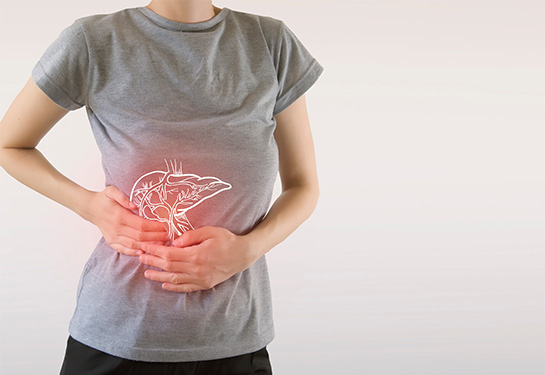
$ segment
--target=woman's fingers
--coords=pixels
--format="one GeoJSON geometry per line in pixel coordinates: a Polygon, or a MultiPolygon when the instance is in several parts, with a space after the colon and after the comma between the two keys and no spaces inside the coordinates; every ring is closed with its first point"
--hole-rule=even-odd
{"type": "MultiPolygon", "coordinates": [[[[165,235],[166,231],[165,226],[160,222],[143,218],[129,211],[121,213],[122,223],[120,224],[125,224],[134,229],[140,232],[161,232],[165,235]]],[[[108,186],[104,191],[105,195],[116,202],[125,209],[133,210],[138,208],[133,202],[115,186],[108,186]]],[[[164,235],[162,238],[134,238],[142,241],[153,240],[163,240],[164,235]]]]}
{"type": "Polygon", "coordinates": [[[117,234],[111,241],[110,246],[121,253],[130,256],[137,256],[143,253],[142,246],[146,243],[150,243],[158,245],[163,245],[170,240],[168,234],[161,223],[143,219],[138,217],[139,221],[130,220],[132,224],[138,226],[138,229],[125,224],[119,227],[117,234]]]}
{"type": "Polygon", "coordinates": [[[110,246],[114,249],[123,254],[131,256],[138,256],[144,253],[144,251],[142,251],[142,247],[145,243],[149,243],[157,245],[164,245],[164,241],[147,241],[145,242],[137,241],[129,237],[122,236],[118,236],[114,242],[110,246]]]}
{"type": "Polygon", "coordinates": [[[130,201],[128,197],[119,190],[116,186],[110,185],[104,189],[105,195],[109,198],[114,200],[126,209],[133,210],[138,208],[134,203],[130,201]]]}
{"type": "Polygon", "coordinates": [[[177,284],[163,283],[162,286],[163,289],[173,292],[182,293],[188,293],[197,291],[202,290],[209,289],[211,288],[202,287],[198,285],[192,284],[177,284]]]}
{"type": "Polygon", "coordinates": [[[171,272],[167,272],[152,270],[146,270],[144,274],[145,277],[151,280],[161,282],[165,282],[173,284],[179,284],[193,282],[193,277],[188,274],[171,272]]]}
{"type": "Polygon", "coordinates": [[[138,242],[164,242],[169,241],[168,235],[165,231],[161,232],[157,231],[145,231],[139,230],[129,226],[124,226],[121,230],[120,236],[121,235],[131,238],[138,242]]]}
{"type": "Polygon", "coordinates": [[[122,254],[130,256],[138,256],[142,254],[142,250],[137,250],[130,248],[124,246],[118,243],[115,243],[110,245],[113,249],[122,254]]]}
{"type": "Polygon", "coordinates": [[[186,273],[194,273],[194,265],[183,261],[177,261],[166,259],[152,255],[147,254],[143,254],[139,256],[139,261],[143,264],[149,265],[169,272],[186,273]]]}
{"type": "Polygon", "coordinates": [[[206,287],[195,284],[194,285],[195,279],[192,275],[182,273],[166,272],[151,270],[147,270],[144,275],[147,278],[154,281],[163,282],[163,289],[174,292],[179,292],[187,293],[199,290],[203,290],[207,288],[206,287]]]}
{"type": "Polygon", "coordinates": [[[154,220],[146,219],[132,213],[130,213],[127,219],[126,224],[138,230],[142,231],[157,232],[161,232],[166,233],[165,225],[161,222],[154,220]]]}
{"type": "Polygon", "coordinates": [[[153,237],[136,238],[142,241],[159,241],[170,240],[165,225],[161,222],[154,220],[146,219],[129,212],[127,216],[123,218],[123,224],[129,228],[131,228],[136,231],[145,234],[149,234],[153,237]]]}
{"type": "Polygon", "coordinates": [[[164,244],[171,240],[168,235],[167,230],[161,222],[140,217],[132,211],[138,207],[128,199],[128,197],[115,186],[112,185],[105,188],[103,191],[95,193],[89,203],[89,209],[88,220],[98,227],[107,243],[114,249],[120,253],[131,256],[139,256],[142,252],[142,247],[144,243],[164,244]]]}
{"type": "Polygon", "coordinates": [[[135,249],[141,249],[142,243],[149,242],[164,245],[164,243],[170,240],[170,238],[167,233],[163,224],[159,222],[142,218],[132,213],[128,213],[128,216],[124,218],[119,234],[121,236],[127,237],[133,241],[125,246],[135,249]]]}

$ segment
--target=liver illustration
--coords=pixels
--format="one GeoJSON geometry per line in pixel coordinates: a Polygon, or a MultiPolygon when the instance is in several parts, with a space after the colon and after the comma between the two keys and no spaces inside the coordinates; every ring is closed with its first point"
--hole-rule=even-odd
{"type": "Polygon", "coordinates": [[[231,185],[215,177],[210,176],[202,177],[195,174],[187,174],[182,172],[181,161],[178,166],[177,160],[166,161],[168,171],[154,171],[144,174],[135,182],[130,195],[130,200],[138,206],[140,217],[161,222],[168,228],[168,233],[171,241],[188,230],[194,229],[186,215],[187,211],[208,199],[223,191],[231,189],[231,185]]]}

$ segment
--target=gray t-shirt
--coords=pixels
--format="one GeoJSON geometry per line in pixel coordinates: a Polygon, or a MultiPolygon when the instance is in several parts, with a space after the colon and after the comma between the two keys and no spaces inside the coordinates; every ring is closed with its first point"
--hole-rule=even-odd
{"type": "MultiPolygon", "coordinates": [[[[283,111],[315,83],[323,69],[281,20],[223,8],[212,20],[195,24],[178,23],[164,18],[142,6],[108,14],[81,18],[65,29],[39,60],[32,72],[33,80],[52,100],[65,109],[72,110],[85,106],[102,158],[106,186],[115,185],[138,205],[140,216],[165,223],[174,236],[191,229],[209,225],[224,227],[236,234],[246,234],[260,222],[268,211],[278,170],[278,150],[273,134],[276,124],[274,116],[283,111]]],[[[101,238],[83,269],[77,292],[77,304],[69,329],[74,339],[109,354],[134,360],[168,362],[206,360],[238,355],[255,351],[270,343],[274,336],[270,288],[265,256],[249,268],[211,289],[187,294],[165,291],[161,284],[144,278],[144,271],[152,267],[140,264],[138,258],[119,254],[101,238]]]]}

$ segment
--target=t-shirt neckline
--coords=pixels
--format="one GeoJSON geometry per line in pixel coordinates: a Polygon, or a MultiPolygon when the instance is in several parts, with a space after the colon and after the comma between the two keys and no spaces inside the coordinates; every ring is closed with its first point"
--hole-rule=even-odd
{"type": "Polygon", "coordinates": [[[137,9],[153,21],[160,26],[170,29],[181,31],[199,31],[208,29],[216,25],[224,19],[229,11],[229,9],[225,7],[222,8],[221,11],[212,18],[206,21],[197,23],[186,23],[170,20],[156,13],[150,9],[143,6],[135,8],[137,9]]]}

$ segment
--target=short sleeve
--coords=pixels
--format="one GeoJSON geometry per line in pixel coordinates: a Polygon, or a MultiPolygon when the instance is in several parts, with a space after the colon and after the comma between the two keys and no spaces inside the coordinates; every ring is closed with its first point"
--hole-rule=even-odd
{"type": "Polygon", "coordinates": [[[34,67],[32,71],[32,78],[39,88],[52,100],[61,107],[67,110],[75,110],[85,105],[87,98],[87,81],[89,65],[89,58],[86,40],[82,29],[77,20],[70,26],[64,29],[57,38],[46,50],[34,67]]]}
{"type": "Polygon", "coordinates": [[[276,103],[273,114],[275,116],[287,108],[307,91],[317,80],[323,71],[323,67],[318,62],[309,52],[301,42],[289,28],[280,20],[280,31],[273,57],[276,66],[279,88],[276,103]]]}

